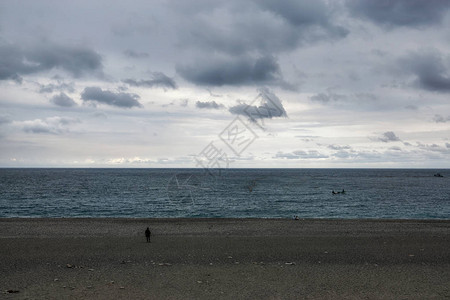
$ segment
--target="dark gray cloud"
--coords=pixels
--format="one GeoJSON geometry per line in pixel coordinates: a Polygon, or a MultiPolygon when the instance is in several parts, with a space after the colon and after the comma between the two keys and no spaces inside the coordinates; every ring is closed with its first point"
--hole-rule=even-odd
{"type": "Polygon", "coordinates": [[[199,101],[196,102],[196,106],[197,108],[206,109],[219,109],[224,108],[224,105],[216,103],[215,101],[207,101],[205,102],[199,101]]]}
{"type": "Polygon", "coordinates": [[[86,87],[81,94],[81,98],[86,101],[120,107],[128,108],[137,107],[142,107],[141,103],[137,100],[140,98],[138,95],[129,93],[115,93],[107,90],[103,90],[99,87],[86,87]]]}
{"type": "Polygon", "coordinates": [[[140,80],[128,79],[122,80],[123,82],[128,84],[132,86],[143,87],[150,87],[148,88],[158,87],[174,89],[177,89],[177,85],[175,81],[171,78],[160,72],[153,72],[151,75],[152,78],[147,80],[140,80]]]}
{"type": "Polygon", "coordinates": [[[100,55],[91,49],[79,46],[67,46],[55,45],[50,43],[46,43],[23,48],[16,45],[8,44],[0,44],[0,80],[14,80],[21,83],[21,76],[34,73],[56,69],[60,69],[65,71],[75,77],[94,72],[101,73],[102,65],[102,59],[100,55]]]}
{"type": "Polygon", "coordinates": [[[61,94],[55,95],[50,99],[50,102],[58,106],[65,107],[70,107],[75,106],[77,105],[75,101],[64,93],[63,92],[59,93],[61,94]]]}
{"type": "Polygon", "coordinates": [[[323,1],[300,1],[292,0],[282,1],[260,0],[255,1],[260,4],[264,8],[288,21],[290,23],[296,26],[307,26],[311,24],[327,24],[327,7],[323,1]]]}
{"type": "Polygon", "coordinates": [[[411,53],[399,60],[399,67],[412,73],[416,78],[416,84],[420,87],[429,91],[446,92],[450,92],[450,68],[447,64],[442,54],[435,50],[424,50],[426,51],[411,53]]]}
{"type": "Polygon", "coordinates": [[[208,11],[204,9],[198,13],[192,13],[181,30],[183,43],[189,46],[201,48],[208,51],[222,53],[235,56],[253,53],[263,54],[268,53],[276,53],[294,49],[298,46],[320,40],[339,39],[345,37],[349,31],[335,23],[333,6],[326,1],[314,0],[297,1],[293,0],[276,1],[264,0],[256,0],[254,1],[229,1],[211,4],[208,2],[203,4],[213,9],[208,11]]]}
{"type": "Polygon", "coordinates": [[[306,38],[304,39],[335,38],[344,38],[349,32],[346,28],[332,23],[334,10],[329,3],[319,0],[310,0],[306,1],[290,0],[279,1],[265,0],[257,0],[256,2],[260,4],[262,8],[267,10],[280,17],[300,31],[307,31],[298,37],[299,39],[306,38]],[[319,28],[320,33],[316,32],[319,28]],[[308,34],[312,35],[308,38],[308,34]]]}
{"type": "Polygon", "coordinates": [[[384,133],[383,133],[382,137],[378,138],[378,140],[379,140],[386,143],[389,142],[401,141],[399,137],[393,132],[392,131],[388,131],[384,133]]]}
{"type": "Polygon", "coordinates": [[[27,74],[32,72],[31,67],[25,65],[23,61],[23,56],[22,52],[18,47],[11,45],[0,45],[0,80],[13,80],[20,83],[23,81],[19,74],[27,74]]]}
{"type": "Polygon", "coordinates": [[[198,85],[214,86],[233,85],[260,84],[280,84],[282,81],[280,68],[275,58],[271,56],[266,56],[255,60],[250,58],[236,58],[218,59],[211,61],[203,60],[191,65],[178,66],[177,71],[183,78],[198,85]]]}
{"type": "Polygon", "coordinates": [[[274,158],[295,159],[317,159],[328,158],[328,156],[319,152],[316,150],[307,150],[309,151],[297,150],[299,151],[294,151],[290,153],[286,153],[280,152],[277,153],[274,158]]]}
{"type": "Polygon", "coordinates": [[[0,125],[10,123],[12,122],[11,117],[9,115],[1,114],[0,115],[0,125]]]}
{"type": "Polygon", "coordinates": [[[61,68],[76,77],[83,75],[89,72],[99,71],[102,67],[102,59],[99,54],[91,49],[79,46],[66,46],[46,44],[46,45],[38,47],[32,51],[27,53],[27,57],[33,61],[38,63],[40,67],[46,70],[54,68],[61,68]]]}
{"type": "Polygon", "coordinates": [[[23,131],[28,133],[43,134],[60,134],[68,131],[68,126],[71,124],[80,122],[78,119],[62,117],[56,117],[51,117],[43,119],[38,119],[26,121],[21,122],[22,127],[23,131]]]}
{"type": "Polygon", "coordinates": [[[260,88],[258,97],[249,105],[242,103],[235,106],[229,108],[230,113],[238,115],[244,115],[254,122],[258,119],[263,119],[265,118],[270,119],[274,117],[287,117],[287,114],[282,104],[280,99],[267,88],[260,88]]]}
{"type": "Polygon", "coordinates": [[[450,121],[450,116],[445,117],[441,115],[437,114],[436,114],[433,119],[434,122],[439,123],[445,123],[450,121]]]}
{"type": "Polygon", "coordinates": [[[347,2],[348,6],[353,14],[358,16],[362,16],[376,23],[377,23],[389,26],[411,26],[415,27],[440,23],[443,17],[450,7],[450,2],[445,0],[348,0],[347,2]]]}
{"type": "Polygon", "coordinates": [[[149,54],[145,52],[137,52],[133,50],[129,49],[128,49],[123,52],[125,56],[127,56],[133,58],[145,58],[149,57],[149,54]]]}

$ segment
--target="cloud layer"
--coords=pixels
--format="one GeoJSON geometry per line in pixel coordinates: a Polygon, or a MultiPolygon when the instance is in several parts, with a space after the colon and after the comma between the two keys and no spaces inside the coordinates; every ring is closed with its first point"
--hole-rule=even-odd
{"type": "Polygon", "coordinates": [[[279,98],[267,88],[260,88],[258,97],[250,104],[239,104],[235,106],[230,107],[229,110],[232,114],[240,115],[244,115],[254,122],[258,119],[271,119],[275,117],[287,117],[287,114],[279,98]]]}
{"type": "Polygon", "coordinates": [[[282,81],[279,65],[274,57],[266,56],[254,60],[250,58],[219,58],[208,61],[199,61],[193,64],[178,66],[177,71],[183,78],[198,85],[215,86],[232,85],[265,84],[278,83],[282,81]]]}
{"type": "Polygon", "coordinates": [[[196,103],[196,107],[202,109],[220,109],[224,107],[224,105],[216,103],[215,101],[207,101],[203,102],[201,101],[197,101],[196,103]]]}
{"type": "Polygon", "coordinates": [[[421,88],[432,91],[443,92],[450,92],[450,70],[449,57],[445,57],[439,52],[435,50],[425,50],[427,51],[415,52],[410,54],[400,60],[400,65],[411,72],[415,77],[415,83],[421,88]]]}
{"type": "Polygon", "coordinates": [[[65,107],[71,107],[76,105],[76,102],[71,98],[64,93],[62,91],[60,94],[56,95],[53,96],[50,100],[50,102],[58,106],[65,107]]]}
{"type": "Polygon", "coordinates": [[[395,133],[391,131],[386,131],[388,132],[383,133],[382,137],[379,138],[380,141],[387,143],[387,142],[391,142],[400,141],[400,139],[395,133]]]}
{"type": "Polygon", "coordinates": [[[158,87],[174,89],[177,89],[177,85],[175,81],[171,78],[160,72],[155,72],[151,74],[152,79],[141,80],[127,79],[123,80],[123,82],[129,84],[130,86],[141,87],[150,87],[148,88],[158,87]]]}
{"type": "Polygon", "coordinates": [[[237,158],[235,167],[449,167],[450,108],[448,98],[450,91],[450,57],[449,52],[450,2],[437,0],[424,1],[416,0],[381,1],[363,0],[290,0],[168,1],[164,0],[123,2],[100,0],[88,4],[84,1],[27,1],[25,10],[22,1],[2,0],[0,6],[0,166],[18,166],[55,164],[57,155],[60,166],[106,166],[117,163],[123,166],[138,163],[145,167],[195,167],[195,155],[211,142],[225,152],[229,148],[218,136],[234,119],[244,123],[259,137],[237,158]]]}
{"type": "Polygon", "coordinates": [[[40,72],[48,71],[54,69],[60,69],[75,77],[79,77],[87,74],[91,72],[97,72],[102,70],[102,59],[100,55],[91,49],[79,46],[67,46],[48,44],[38,44],[25,48],[12,44],[0,44],[0,80],[14,80],[20,82],[22,81],[21,76],[40,72]]]}
{"type": "Polygon", "coordinates": [[[378,1],[366,0],[349,0],[348,4],[353,13],[379,24],[391,26],[413,26],[411,27],[430,25],[440,23],[446,13],[450,8],[450,4],[448,1],[436,0],[423,1],[419,0],[400,0],[390,1],[382,0],[378,1]]]}
{"type": "Polygon", "coordinates": [[[43,119],[37,119],[25,121],[19,123],[22,127],[23,131],[28,133],[41,134],[53,134],[58,135],[68,131],[68,125],[81,122],[77,119],[64,117],[54,116],[56,117],[51,117],[43,119]]]}
{"type": "Polygon", "coordinates": [[[140,98],[137,94],[125,93],[115,93],[107,90],[103,90],[99,87],[86,87],[81,94],[81,99],[85,101],[101,104],[103,104],[125,108],[142,107],[142,104],[137,100],[140,98]]]}

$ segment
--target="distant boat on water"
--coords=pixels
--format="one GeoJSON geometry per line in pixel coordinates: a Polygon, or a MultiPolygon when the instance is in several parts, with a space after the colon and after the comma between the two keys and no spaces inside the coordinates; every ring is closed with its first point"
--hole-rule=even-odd
{"type": "Polygon", "coordinates": [[[433,175],[435,176],[433,177],[445,177],[439,173],[437,173],[433,175]]]}
{"type": "Polygon", "coordinates": [[[344,189],[341,191],[335,192],[333,189],[332,193],[333,195],[338,194],[345,194],[345,190],[344,189]]]}

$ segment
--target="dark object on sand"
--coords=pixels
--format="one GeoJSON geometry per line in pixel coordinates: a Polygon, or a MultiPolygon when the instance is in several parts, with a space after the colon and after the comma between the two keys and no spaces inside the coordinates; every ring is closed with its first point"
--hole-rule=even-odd
{"type": "Polygon", "coordinates": [[[151,233],[149,229],[149,227],[147,227],[147,229],[145,231],[146,240],[147,242],[151,242],[150,239],[151,233]]]}
{"type": "Polygon", "coordinates": [[[444,176],[439,173],[436,174],[434,174],[434,177],[442,177],[444,176]]]}

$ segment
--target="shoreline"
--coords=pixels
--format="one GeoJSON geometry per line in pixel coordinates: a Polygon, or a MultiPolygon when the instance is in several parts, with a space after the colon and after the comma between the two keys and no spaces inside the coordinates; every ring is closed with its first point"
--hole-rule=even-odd
{"type": "Polygon", "coordinates": [[[137,236],[141,235],[142,228],[151,227],[154,235],[203,235],[207,236],[217,234],[244,236],[304,236],[327,235],[400,235],[403,231],[412,232],[424,232],[437,233],[450,228],[450,220],[383,219],[302,219],[296,220],[292,219],[272,218],[263,219],[259,218],[0,218],[0,237],[27,237],[95,236],[137,236]]]}
{"type": "MultiPolygon", "coordinates": [[[[34,219],[51,220],[58,219],[63,220],[78,219],[82,220],[97,219],[101,220],[105,219],[118,220],[160,220],[164,221],[177,220],[198,220],[202,221],[213,220],[293,220],[292,218],[284,217],[216,217],[161,217],[163,218],[158,217],[154,218],[150,217],[134,217],[136,218],[128,217],[100,217],[96,216],[94,217],[0,217],[0,220],[17,219],[15,220],[26,219],[34,219]]],[[[300,218],[300,220],[321,220],[332,221],[336,220],[343,221],[362,221],[366,220],[371,221],[450,221],[450,219],[430,218],[426,219],[416,218],[322,218],[318,217],[312,218],[304,217],[306,218],[300,218]]]]}

